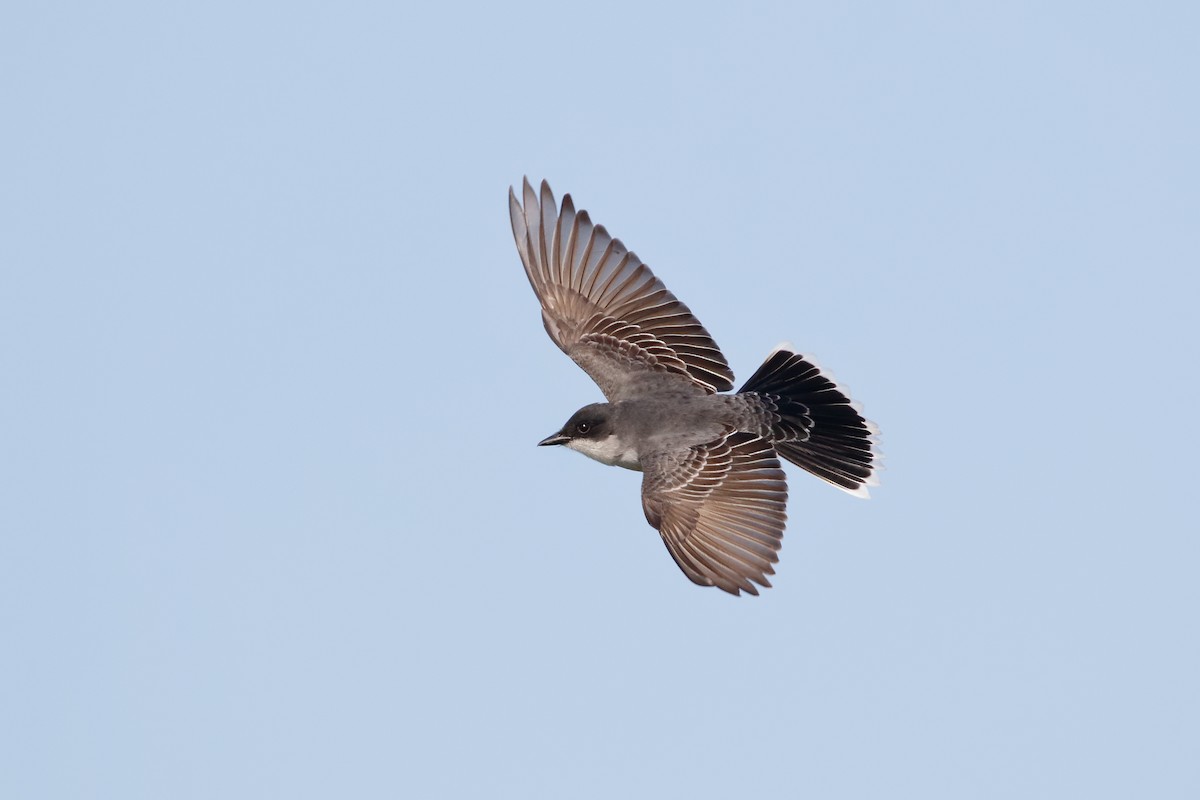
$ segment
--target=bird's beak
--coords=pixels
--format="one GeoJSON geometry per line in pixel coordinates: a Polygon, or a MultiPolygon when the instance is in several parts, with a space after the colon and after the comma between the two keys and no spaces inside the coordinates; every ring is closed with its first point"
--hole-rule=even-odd
{"type": "Polygon", "coordinates": [[[538,446],[560,445],[570,440],[569,437],[565,436],[560,433],[556,433],[538,442],[538,446]]]}

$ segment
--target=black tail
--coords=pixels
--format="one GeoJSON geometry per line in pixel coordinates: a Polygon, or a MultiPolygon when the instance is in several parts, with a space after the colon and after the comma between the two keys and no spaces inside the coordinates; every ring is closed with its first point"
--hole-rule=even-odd
{"type": "Polygon", "coordinates": [[[809,361],[785,346],[774,351],[738,393],[757,393],[767,401],[774,415],[775,449],[779,455],[819,477],[852,494],[866,497],[868,486],[877,484],[875,477],[878,459],[874,444],[875,427],[861,415],[845,392],[809,361]]]}

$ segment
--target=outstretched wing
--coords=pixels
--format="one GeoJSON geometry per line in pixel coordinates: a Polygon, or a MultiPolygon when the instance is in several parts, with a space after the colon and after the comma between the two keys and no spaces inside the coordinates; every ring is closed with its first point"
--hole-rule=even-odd
{"type": "Polygon", "coordinates": [[[659,531],[671,555],[685,574],[696,584],[716,587],[736,595],[742,591],[759,594],[752,581],[764,587],[771,586],[766,576],[774,573],[786,520],[787,483],[771,443],[748,433],[729,433],[714,442],[677,451],[643,456],[643,507],[649,523],[659,531]]]}
{"type": "Polygon", "coordinates": [[[548,184],[543,180],[539,197],[526,178],[523,187],[524,207],[510,188],[510,215],[517,248],[532,286],[541,303],[544,326],[554,342],[595,380],[610,401],[658,390],[709,392],[731,390],[733,374],[713,339],[695,317],[634,254],[599,225],[593,225],[585,210],[577,213],[569,195],[564,196],[560,211],[548,184]]]}

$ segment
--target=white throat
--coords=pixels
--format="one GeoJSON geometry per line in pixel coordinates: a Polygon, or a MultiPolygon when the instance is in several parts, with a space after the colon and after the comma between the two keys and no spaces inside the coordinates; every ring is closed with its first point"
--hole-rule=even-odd
{"type": "Polygon", "coordinates": [[[602,439],[573,439],[565,443],[565,446],[599,462],[612,466],[617,466],[636,471],[641,469],[637,451],[632,447],[622,442],[616,435],[610,435],[602,439]]]}

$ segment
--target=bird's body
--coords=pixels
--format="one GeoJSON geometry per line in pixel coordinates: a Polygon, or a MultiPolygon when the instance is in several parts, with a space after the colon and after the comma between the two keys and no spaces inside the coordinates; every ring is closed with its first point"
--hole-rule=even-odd
{"type": "Polygon", "coordinates": [[[875,431],[840,388],[810,361],[785,345],[776,349],[737,394],[717,394],[733,388],[733,375],[718,347],[686,306],[677,300],[636,256],[574,206],[568,194],[559,210],[545,181],[537,194],[526,180],[523,206],[510,191],[510,209],[515,239],[529,280],[541,302],[544,327],[558,346],[595,379],[609,401],[583,407],[556,433],[539,444],[564,445],[600,462],[643,472],[643,508],[648,521],[658,530],[677,564],[691,580],[736,594],[769,585],[786,520],[787,487],[777,454],[848,492],[866,497],[866,487],[876,482],[875,431]]]}
{"type": "Polygon", "coordinates": [[[770,426],[765,417],[765,412],[757,398],[744,395],[731,395],[680,393],[665,393],[608,404],[596,404],[586,407],[590,413],[606,415],[615,434],[598,441],[585,437],[576,437],[564,442],[567,447],[608,465],[642,471],[638,450],[643,449],[653,452],[676,449],[684,449],[710,442],[727,430],[750,432],[770,436],[770,426]]]}

